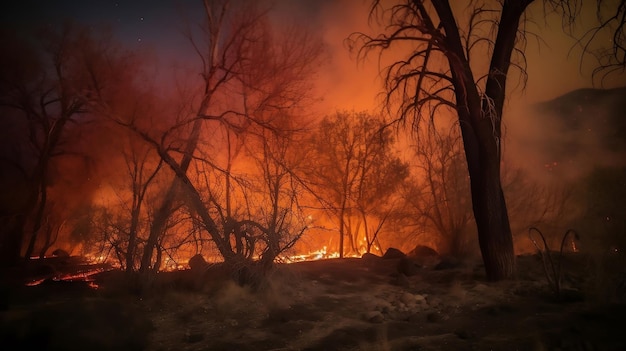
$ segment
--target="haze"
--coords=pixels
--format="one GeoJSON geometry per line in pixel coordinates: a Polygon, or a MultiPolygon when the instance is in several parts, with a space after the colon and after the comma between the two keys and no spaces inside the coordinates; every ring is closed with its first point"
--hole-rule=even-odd
{"type": "MultiPolygon", "coordinates": [[[[623,154],[610,155],[599,145],[605,134],[582,134],[565,140],[559,131],[568,123],[542,123],[535,108],[536,104],[552,100],[577,89],[599,87],[590,77],[596,62],[582,54],[572,38],[562,32],[560,16],[550,15],[544,21],[539,20],[530,28],[542,41],[530,39],[526,51],[528,79],[525,86],[512,82],[505,113],[505,161],[511,173],[523,170],[536,187],[550,186],[555,182],[554,174],[560,174],[556,181],[576,182],[589,174],[595,166],[618,165],[623,154]],[[580,141],[589,151],[567,159],[568,166],[556,167],[558,160],[546,159],[546,148],[534,146],[547,144],[553,146],[572,140],[580,141]]],[[[3,25],[19,31],[31,29],[41,25],[57,28],[66,18],[96,28],[110,28],[115,41],[120,42],[123,48],[145,60],[147,69],[142,78],[164,92],[192,96],[198,77],[197,55],[182,33],[201,19],[202,12],[195,8],[196,3],[177,1],[94,1],[77,4],[71,1],[24,1],[2,15],[3,25]]],[[[370,0],[312,1],[281,0],[273,3],[270,19],[276,25],[290,25],[308,29],[313,39],[322,41],[323,50],[314,73],[306,83],[313,83],[299,109],[300,126],[309,126],[327,116],[334,116],[339,112],[347,114],[364,111],[391,121],[395,116],[387,116],[383,105],[381,81],[379,75],[381,64],[373,54],[365,60],[356,60],[356,53],[348,50],[344,40],[353,32],[375,33],[378,23],[368,20],[370,0]]],[[[128,200],[124,188],[127,174],[118,171],[124,167],[122,155],[110,156],[111,150],[126,142],[124,133],[105,129],[85,132],[89,139],[80,139],[76,145],[87,150],[96,164],[90,164],[87,176],[71,177],[84,171],[82,163],[70,160],[60,161],[55,167],[50,197],[55,204],[57,213],[68,216],[79,208],[93,205],[116,207],[128,200]]],[[[337,222],[330,214],[319,212],[320,204],[307,197],[311,210],[297,215],[315,221],[316,230],[304,235],[292,255],[331,251],[337,251],[337,222]]],[[[394,136],[393,154],[409,166],[412,176],[420,177],[419,162],[412,149],[416,142],[410,130],[400,128],[394,136]]],[[[385,247],[402,245],[406,249],[420,242],[435,246],[442,246],[429,230],[420,231],[414,240],[402,241],[416,232],[409,230],[394,238],[397,228],[388,228],[380,237],[385,247]]],[[[200,143],[207,150],[228,150],[229,157],[249,146],[245,144],[231,146],[228,131],[206,130],[200,143]]],[[[241,176],[254,173],[254,151],[252,155],[242,156],[232,167],[241,176]]],[[[68,238],[76,229],[66,227],[56,246],[80,252],[84,245],[68,238]]],[[[518,208],[522,215],[515,217],[518,233],[532,221],[545,220],[518,208]]],[[[602,88],[616,88],[624,85],[624,75],[616,74],[603,81],[602,88]]],[[[231,166],[225,155],[214,158],[219,167],[231,166]]],[[[12,173],[5,176],[10,188],[19,183],[12,173]]],[[[143,121],[154,130],[161,128],[157,121],[143,121]]],[[[352,254],[362,254],[364,249],[355,242],[352,254]]],[[[513,207],[530,206],[527,202],[512,200],[513,207]]],[[[528,15],[542,17],[539,6],[528,15]]],[[[152,202],[165,191],[161,189],[153,194],[152,202]]],[[[165,111],[152,111],[146,106],[146,113],[158,114],[165,111]]],[[[594,111],[604,111],[603,106],[593,105],[594,111]]],[[[222,93],[220,104],[229,105],[222,93]]],[[[163,174],[163,185],[171,174],[163,174]]],[[[522,251],[528,248],[522,243],[517,248],[522,251]]],[[[238,194],[242,203],[247,194],[238,194]]],[[[470,194],[457,193],[466,199],[470,194]]],[[[563,219],[564,226],[570,219],[563,219]]]]}

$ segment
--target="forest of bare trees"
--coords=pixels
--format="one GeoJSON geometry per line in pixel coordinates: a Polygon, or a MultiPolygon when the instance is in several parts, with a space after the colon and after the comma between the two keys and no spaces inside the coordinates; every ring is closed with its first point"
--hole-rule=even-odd
{"type": "MultiPolygon", "coordinates": [[[[151,59],[122,48],[109,33],[70,23],[53,31],[36,31],[27,35],[4,28],[0,34],[4,49],[0,55],[1,173],[2,179],[0,257],[4,264],[16,264],[33,256],[45,257],[55,248],[111,262],[125,270],[134,281],[147,285],[157,271],[182,267],[195,255],[226,263],[237,282],[254,285],[276,263],[296,253],[301,240],[329,247],[341,257],[384,252],[388,247],[426,244],[447,255],[466,256],[481,251],[489,280],[509,279],[515,273],[514,236],[519,227],[563,220],[568,191],[547,193],[515,170],[502,167],[502,122],[510,68],[519,68],[524,75],[525,11],[534,1],[470,5],[467,19],[446,1],[401,1],[391,7],[374,0],[371,15],[386,24],[387,32],[371,35],[356,33],[347,42],[362,55],[400,45],[405,56],[386,68],[383,88],[387,102],[385,111],[328,112],[324,115],[311,114],[319,98],[314,87],[316,73],[324,68],[326,53],[321,37],[306,27],[272,21],[270,8],[253,1],[230,4],[225,0],[199,2],[203,23],[185,23],[181,36],[194,51],[193,66],[174,73],[177,78],[169,87],[158,86],[150,75],[151,59]],[[453,116],[451,126],[435,127],[436,116],[453,116]],[[399,136],[408,131],[412,141],[400,143],[399,136]],[[473,65],[487,53],[490,61],[473,65]]],[[[618,25],[611,57],[603,56],[603,68],[623,65],[623,26],[618,25]]],[[[576,17],[575,5],[546,0],[549,9],[576,17]]],[[[623,0],[617,14],[624,15],[623,0]]]]}

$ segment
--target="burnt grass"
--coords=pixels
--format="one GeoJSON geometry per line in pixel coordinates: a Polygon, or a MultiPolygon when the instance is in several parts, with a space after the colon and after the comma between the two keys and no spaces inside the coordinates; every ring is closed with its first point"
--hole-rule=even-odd
{"type": "Polygon", "coordinates": [[[399,259],[336,259],[278,265],[257,289],[238,286],[220,274],[198,273],[191,270],[159,274],[150,289],[139,292],[126,286],[124,273],[112,270],[92,275],[94,282],[45,280],[34,287],[23,284],[32,277],[33,270],[4,270],[0,297],[0,342],[18,350],[390,350],[626,350],[625,268],[621,257],[592,257],[580,254],[569,254],[564,257],[561,290],[558,296],[548,283],[539,257],[534,255],[518,256],[518,275],[516,279],[500,282],[487,282],[479,260],[468,260],[440,269],[423,267],[406,276],[398,273],[399,259]]]}

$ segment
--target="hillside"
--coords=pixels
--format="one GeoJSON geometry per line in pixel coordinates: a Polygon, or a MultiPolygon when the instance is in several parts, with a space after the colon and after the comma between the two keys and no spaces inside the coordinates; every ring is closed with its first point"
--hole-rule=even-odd
{"type": "Polygon", "coordinates": [[[515,142],[518,149],[517,158],[523,160],[522,164],[536,174],[548,174],[556,180],[577,180],[599,167],[610,167],[623,166],[626,159],[626,87],[613,89],[581,89],[572,91],[559,97],[532,105],[523,115],[521,123],[515,132],[515,142]]]}

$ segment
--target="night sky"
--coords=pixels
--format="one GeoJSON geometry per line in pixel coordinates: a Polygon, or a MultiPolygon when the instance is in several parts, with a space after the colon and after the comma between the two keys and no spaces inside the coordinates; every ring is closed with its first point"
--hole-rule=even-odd
{"type": "MultiPolygon", "coordinates": [[[[42,0],[28,0],[24,1],[12,1],[8,8],[0,14],[3,25],[16,28],[36,27],[46,24],[56,26],[68,19],[100,28],[107,27],[112,30],[117,40],[130,49],[152,53],[162,67],[177,65],[195,56],[186,38],[181,34],[186,22],[194,24],[202,21],[203,8],[201,1],[179,0],[93,0],[80,2],[69,0],[50,1],[42,0]]],[[[318,1],[304,0],[279,0],[273,2],[272,19],[284,23],[296,23],[309,26],[319,34],[323,36],[331,58],[327,70],[320,76],[320,80],[327,107],[370,109],[375,107],[374,100],[378,88],[375,83],[376,73],[372,68],[359,68],[342,42],[351,32],[362,29],[367,22],[368,0],[345,0],[341,1],[323,0],[318,1]]]]}
{"type": "Polygon", "coordinates": [[[107,28],[111,30],[119,42],[132,50],[145,49],[156,51],[158,55],[173,58],[177,56],[176,52],[185,47],[181,44],[186,44],[180,33],[182,19],[186,16],[193,16],[197,12],[190,11],[192,1],[162,0],[128,0],[124,1],[102,0],[93,0],[81,2],[69,0],[48,1],[42,0],[27,0],[25,1],[13,1],[10,9],[2,14],[2,21],[16,28],[25,28],[46,25],[58,26],[66,20],[70,20],[99,28],[107,28]]]}
{"type": "Polygon", "coordinates": [[[47,1],[43,0],[26,0],[22,1],[12,1],[8,11],[3,11],[2,20],[18,26],[29,26],[47,23],[57,24],[69,19],[88,24],[103,24],[111,27],[120,39],[128,43],[132,42],[153,41],[169,33],[176,23],[177,19],[173,15],[182,9],[180,4],[191,3],[172,0],[159,0],[155,1],[143,0],[118,1],[108,0],[93,0],[81,2],[66,0],[47,1]]]}
{"type": "MultiPolygon", "coordinates": [[[[198,23],[202,18],[202,2],[187,0],[95,0],[83,1],[61,0],[20,0],[8,3],[0,15],[3,24],[17,28],[33,27],[47,23],[57,25],[68,19],[96,26],[108,26],[120,42],[131,50],[141,50],[151,53],[161,66],[167,66],[193,57],[188,41],[180,34],[185,22],[198,23]]],[[[319,84],[325,103],[323,108],[372,109],[378,107],[375,96],[381,91],[377,79],[378,69],[374,57],[368,62],[358,64],[344,46],[343,40],[353,31],[367,31],[367,16],[371,0],[278,0],[273,2],[275,20],[281,22],[294,22],[309,26],[324,39],[330,57],[329,64],[319,76],[319,84]]],[[[564,34],[560,24],[561,16],[552,16],[543,21],[536,21],[539,25],[532,26],[531,30],[541,36],[543,43],[530,39],[527,52],[529,80],[525,91],[519,90],[509,96],[512,102],[528,104],[551,99],[574,89],[592,86],[589,68],[579,72],[580,54],[568,53],[574,43],[573,39],[564,34]]],[[[624,85],[624,76],[614,77],[607,82],[608,87],[624,85]]],[[[534,6],[534,14],[541,6],[534,6]]]]}

